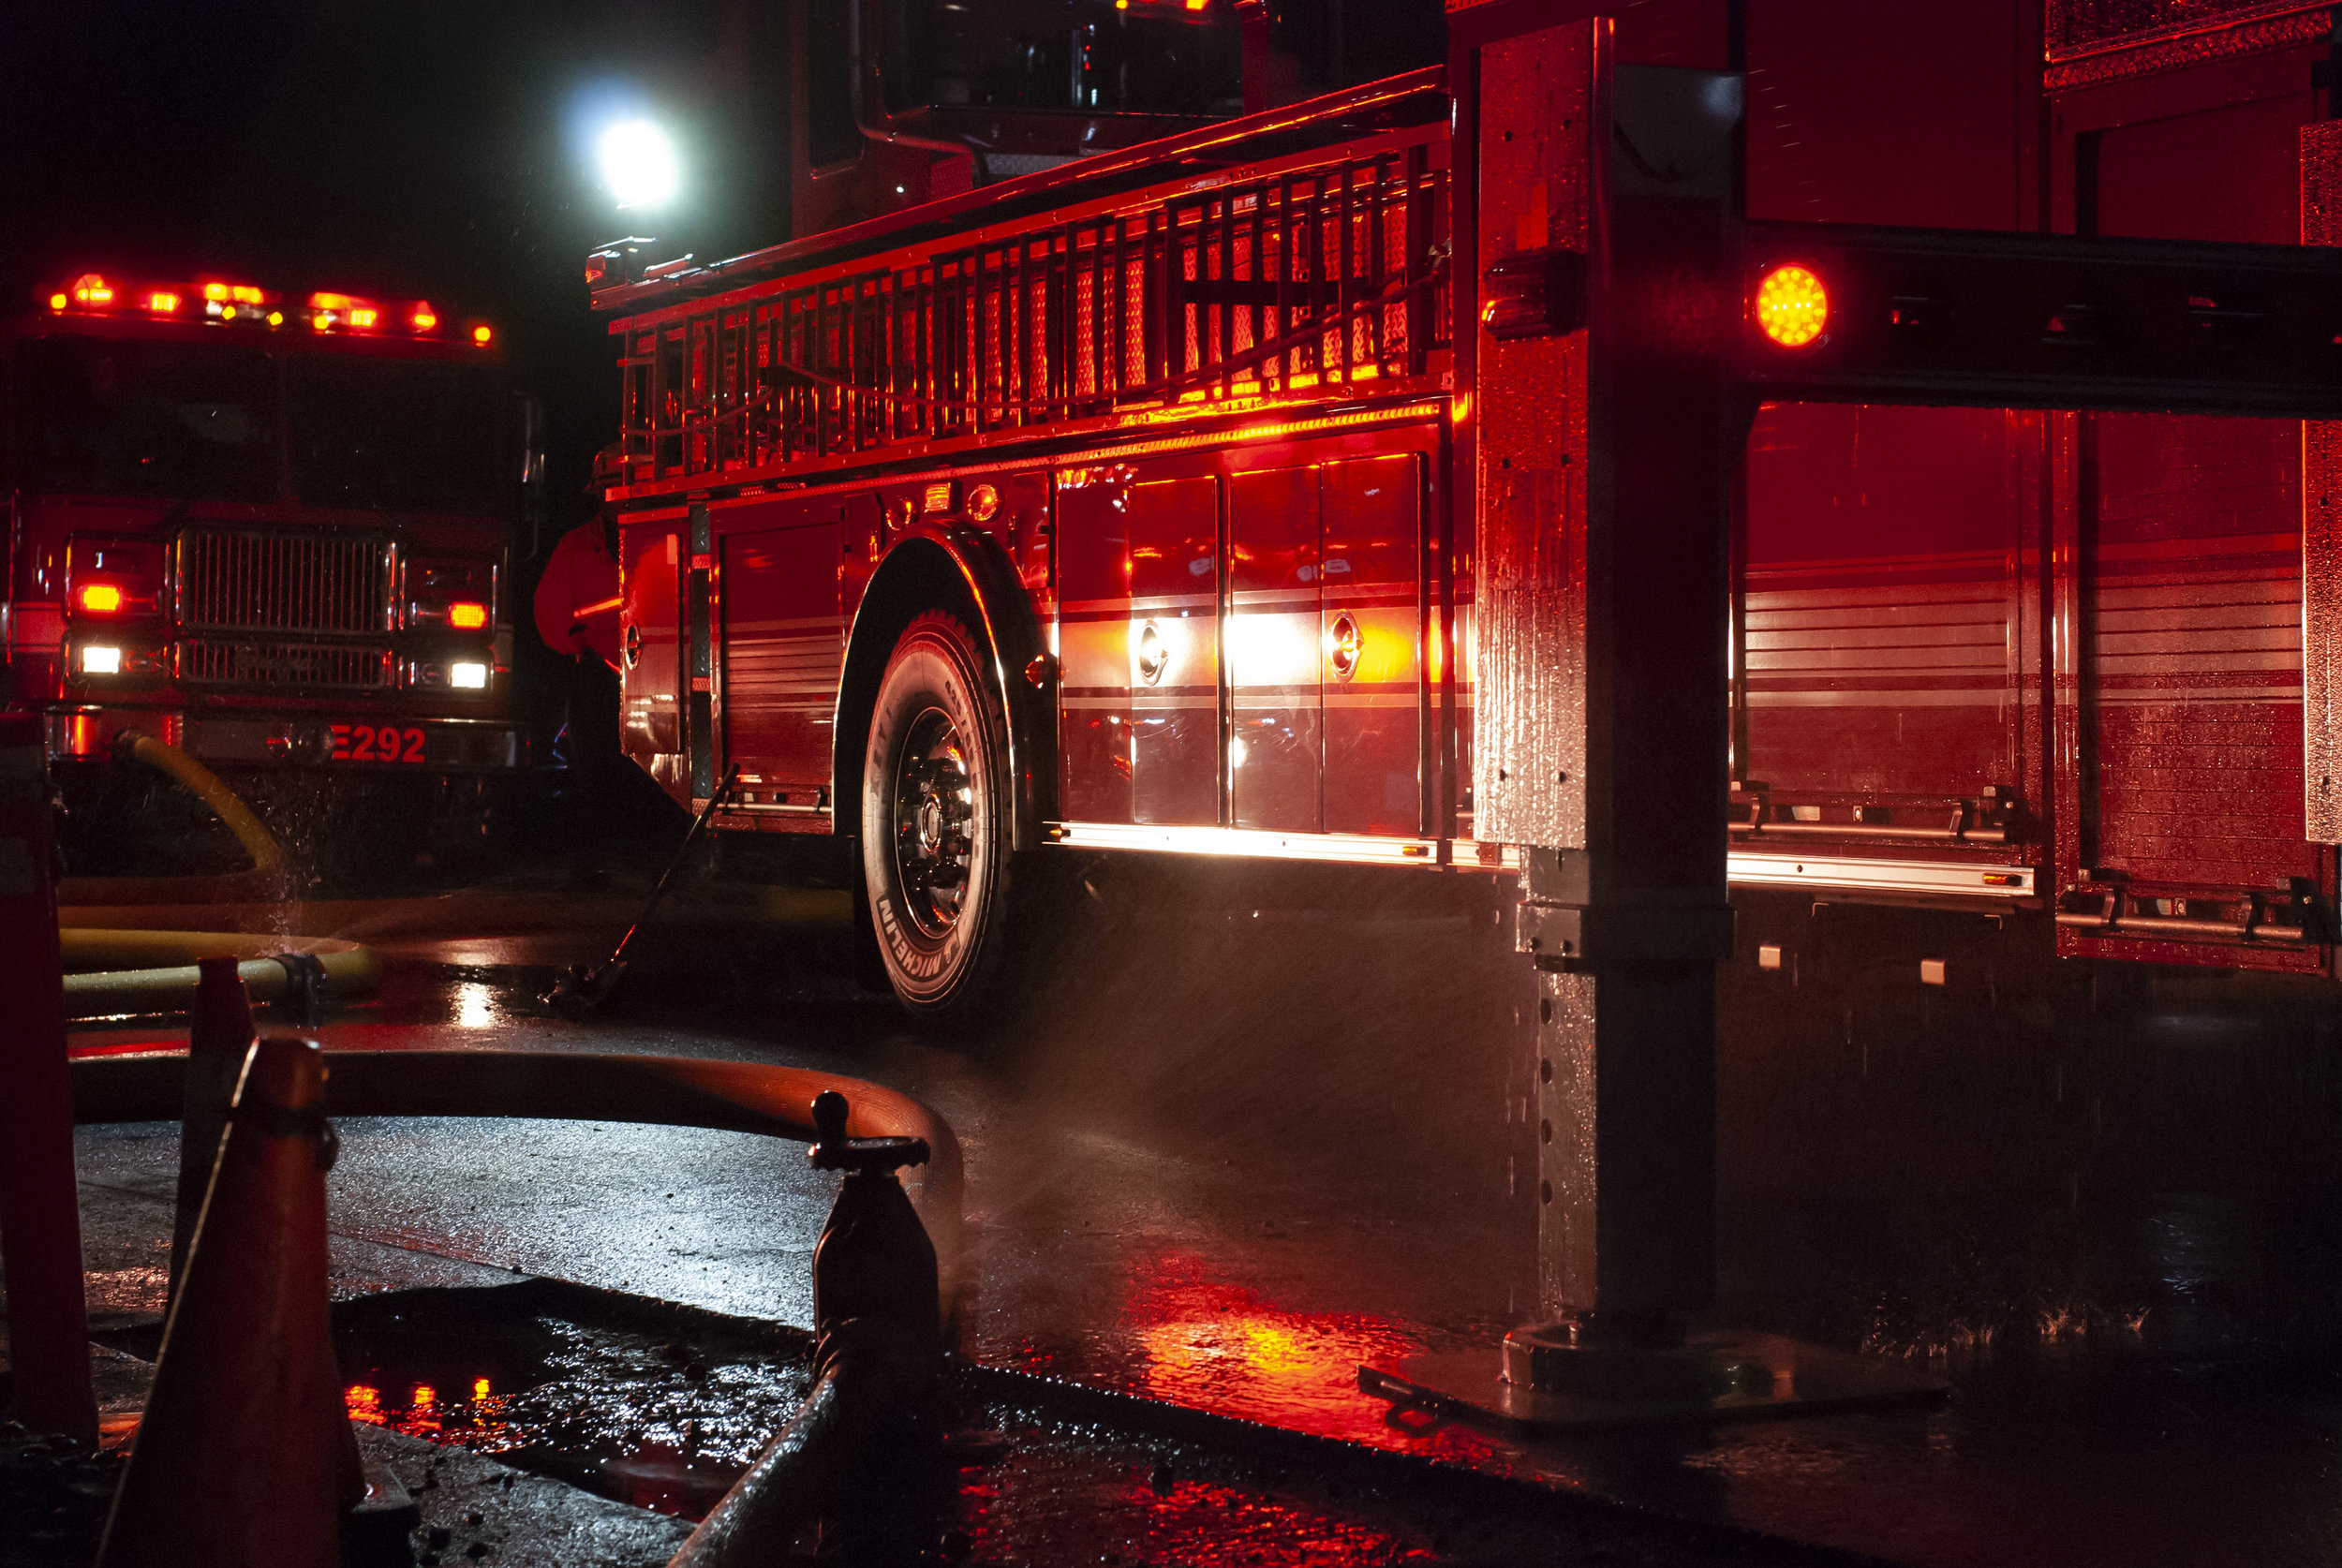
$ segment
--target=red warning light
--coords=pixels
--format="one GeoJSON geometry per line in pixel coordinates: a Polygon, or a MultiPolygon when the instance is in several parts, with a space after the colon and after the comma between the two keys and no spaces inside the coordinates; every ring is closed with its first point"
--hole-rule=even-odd
{"type": "Polygon", "coordinates": [[[118,612],[124,604],[124,594],[117,584],[102,582],[82,584],[77,595],[79,606],[82,611],[93,614],[109,614],[118,612]]]}
{"type": "Polygon", "coordinates": [[[460,629],[481,629],[487,625],[487,610],[484,604],[467,601],[456,601],[449,605],[447,615],[449,626],[460,629]]]}
{"type": "Polygon", "coordinates": [[[1827,289],[1820,276],[1807,266],[1793,263],[1774,266],[1759,281],[1753,299],[1753,316],[1757,328],[1770,341],[1785,348],[1803,348],[1820,338],[1829,322],[1830,303],[1827,289]]]}

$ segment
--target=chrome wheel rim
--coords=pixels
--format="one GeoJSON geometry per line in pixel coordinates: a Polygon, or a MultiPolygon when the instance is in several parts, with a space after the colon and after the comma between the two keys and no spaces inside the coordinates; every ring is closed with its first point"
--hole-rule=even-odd
{"type": "Polygon", "coordinates": [[[976,850],[973,780],[956,726],[942,710],[928,708],[909,725],[895,773],[892,810],[897,874],[906,915],[924,937],[937,939],[949,935],[961,917],[968,895],[976,850]]]}

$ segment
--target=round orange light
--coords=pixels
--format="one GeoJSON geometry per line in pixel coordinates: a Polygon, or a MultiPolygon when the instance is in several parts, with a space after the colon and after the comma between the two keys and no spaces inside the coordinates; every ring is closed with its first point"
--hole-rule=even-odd
{"type": "Polygon", "coordinates": [[[101,582],[83,584],[78,595],[80,605],[84,611],[96,614],[112,614],[122,607],[124,597],[119,585],[101,582]]]}
{"type": "Polygon", "coordinates": [[[1830,307],[1828,293],[1820,276],[1808,267],[1786,263],[1770,269],[1758,283],[1752,303],[1756,328],[1774,344],[1786,348],[1802,348],[1819,338],[1828,325],[1830,307]]]}
{"type": "Polygon", "coordinates": [[[471,337],[475,344],[483,347],[491,342],[493,335],[492,328],[484,324],[476,326],[472,329],[471,337]]]}

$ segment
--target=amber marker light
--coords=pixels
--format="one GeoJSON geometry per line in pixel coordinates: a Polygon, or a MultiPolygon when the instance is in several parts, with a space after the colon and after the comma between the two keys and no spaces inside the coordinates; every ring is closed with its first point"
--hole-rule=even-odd
{"type": "Polygon", "coordinates": [[[1830,309],[1828,291],[1820,276],[1808,267],[1791,263],[1769,269],[1756,286],[1752,309],[1757,329],[1772,343],[1786,348],[1802,348],[1819,340],[1828,324],[1830,309]]]}
{"type": "Polygon", "coordinates": [[[448,625],[458,629],[482,629],[487,625],[488,614],[486,605],[478,602],[457,601],[450,604],[447,613],[448,625]]]}
{"type": "Polygon", "coordinates": [[[489,326],[482,324],[471,328],[471,338],[476,346],[486,347],[493,339],[493,331],[489,326]]]}

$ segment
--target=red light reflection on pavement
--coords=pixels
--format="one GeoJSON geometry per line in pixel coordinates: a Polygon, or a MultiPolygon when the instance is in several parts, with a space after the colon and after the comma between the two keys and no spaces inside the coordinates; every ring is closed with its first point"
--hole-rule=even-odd
{"type": "Polygon", "coordinates": [[[381,1389],[370,1383],[354,1383],[344,1388],[344,1400],[349,1418],[431,1441],[461,1441],[464,1445],[484,1452],[494,1452],[505,1427],[502,1417],[503,1399],[491,1394],[488,1378],[472,1379],[469,1398],[444,1399],[433,1384],[414,1383],[404,1403],[387,1402],[381,1389]]]}
{"type": "Polygon", "coordinates": [[[68,1045],[68,1058],[75,1059],[129,1055],[186,1054],[187,1046],[184,1040],[174,1041],[134,1041],[76,1045],[68,1045]]]}
{"type": "Polygon", "coordinates": [[[1207,1278],[1205,1261],[1199,1254],[1174,1252],[1160,1256],[1137,1280],[1122,1309],[1143,1354],[1138,1393],[1214,1413],[1358,1441],[1387,1441],[1383,1404],[1360,1394],[1356,1369],[1361,1361],[1402,1356],[1421,1349],[1416,1339],[1388,1319],[1361,1314],[1306,1313],[1279,1307],[1248,1286],[1207,1278]]]}
{"type": "Polygon", "coordinates": [[[1431,1557],[1430,1542],[1391,1531],[1367,1519],[1256,1488],[1239,1488],[1196,1478],[1158,1485],[1144,1469],[1111,1468],[1091,1457],[1025,1450],[981,1472],[970,1472],[961,1476],[959,1511],[974,1561],[986,1561],[1178,1562],[1184,1568],[1253,1568],[1267,1562],[1285,1568],[1416,1561],[1431,1557]],[[1100,1554],[1097,1547],[1109,1541],[1115,1549],[1100,1554]]]}

